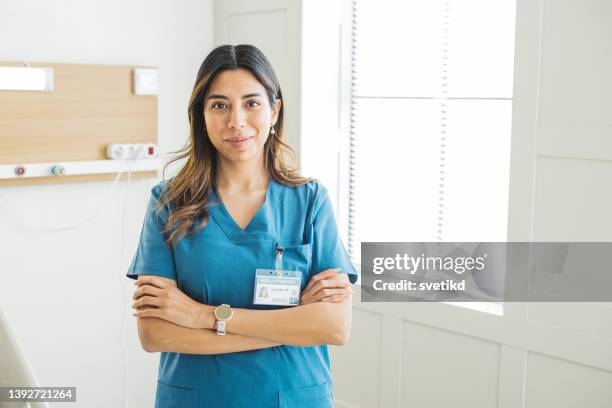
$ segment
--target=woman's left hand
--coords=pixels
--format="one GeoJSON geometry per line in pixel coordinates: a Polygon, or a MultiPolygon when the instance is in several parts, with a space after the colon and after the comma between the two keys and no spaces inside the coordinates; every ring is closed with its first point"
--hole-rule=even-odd
{"type": "Polygon", "coordinates": [[[307,285],[301,293],[300,301],[300,305],[304,305],[319,302],[325,302],[338,303],[343,301],[351,295],[352,291],[351,285],[346,274],[339,274],[340,270],[336,268],[332,268],[320,272],[312,277],[307,285]]]}
{"type": "Polygon", "coordinates": [[[134,301],[132,308],[136,309],[133,315],[139,317],[156,317],[176,324],[184,327],[198,329],[209,329],[214,327],[213,308],[207,305],[199,303],[192,299],[175,286],[172,286],[153,276],[145,276],[138,279],[137,283],[137,288],[133,296],[134,301]]]}

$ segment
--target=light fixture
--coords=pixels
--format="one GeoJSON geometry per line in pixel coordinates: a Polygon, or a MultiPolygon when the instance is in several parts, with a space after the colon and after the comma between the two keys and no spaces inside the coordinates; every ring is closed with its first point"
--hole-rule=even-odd
{"type": "Polygon", "coordinates": [[[53,91],[54,85],[53,68],[12,67],[0,66],[0,90],[35,91],[53,91]]]}

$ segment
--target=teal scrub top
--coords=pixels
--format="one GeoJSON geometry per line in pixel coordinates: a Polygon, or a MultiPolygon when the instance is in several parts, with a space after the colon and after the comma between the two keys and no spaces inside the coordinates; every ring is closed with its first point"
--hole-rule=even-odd
{"type": "MultiPolygon", "coordinates": [[[[349,275],[350,283],[356,283],[357,273],[340,239],[331,203],[325,188],[315,180],[298,186],[285,186],[271,178],[264,202],[245,229],[241,229],[232,218],[214,189],[209,196],[209,220],[206,227],[169,248],[165,244],[161,231],[168,217],[169,207],[156,214],[156,202],[169,180],[163,181],[152,188],[138,247],[127,274],[129,278],[136,279],[138,275],[156,275],[176,280],[178,288],[198,302],[214,306],[225,303],[237,308],[256,309],[275,309],[283,306],[253,305],[255,269],[275,269],[276,245],[286,247],[281,261],[283,269],[302,271],[302,290],[307,285],[311,277],[327,268],[338,268],[349,275]]],[[[327,345],[302,347],[283,345],[264,349],[215,355],[203,355],[161,352],[155,408],[223,407],[318,408],[332,407],[332,383],[327,345]]]]}

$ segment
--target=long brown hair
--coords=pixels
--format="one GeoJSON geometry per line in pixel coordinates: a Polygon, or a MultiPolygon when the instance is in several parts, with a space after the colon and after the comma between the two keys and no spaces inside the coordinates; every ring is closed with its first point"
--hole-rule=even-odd
{"type": "Polygon", "coordinates": [[[210,85],[221,72],[228,70],[245,69],[251,72],[265,89],[272,109],[278,100],[282,101],[275,126],[275,134],[270,133],[264,147],[264,167],[273,179],[285,185],[292,186],[307,183],[310,179],[301,176],[294,165],[287,164],[284,157],[288,154],[294,163],[296,158],[295,152],[284,141],[284,108],[285,104],[278,79],[269,61],[259,49],[251,45],[223,45],[212,50],[204,60],[200,67],[190,99],[188,109],[190,128],[190,137],[185,147],[172,153],[177,155],[164,165],[164,172],[171,163],[187,157],[186,163],[178,173],[166,186],[158,200],[158,213],[167,205],[171,209],[163,232],[168,247],[175,245],[183,238],[203,229],[207,225],[209,216],[208,209],[208,196],[214,186],[218,160],[216,150],[208,137],[204,115],[204,97],[210,85]],[[201,217],[201,222],[195,226],[197,217],[201,217]]]}

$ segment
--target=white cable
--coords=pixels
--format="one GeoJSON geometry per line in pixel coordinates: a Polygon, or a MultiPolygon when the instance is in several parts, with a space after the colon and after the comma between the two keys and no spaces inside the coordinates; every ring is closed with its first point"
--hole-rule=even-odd
{"type": "Polygon", "coordinates": [[[116,187],[125,169],[126,162],[130,164],[130,168],[129,172],[131,173],[131,168],[143,147],[141,146],[132,159],[126,159],[121,161],[121,167],[116,177],[96,209],[87,217],[83,220],[75,224],[60,227],[48,228],[34,228],[30,226],[19,217],[10,203],[0,193],[0,200],[4,205],[6,209],[13,217],[9,217],[9,221],[13,221],[14,225],[18,228],[27,232],[48,233],[73,230],[81,227],[85,225],[95,218],[113,194],[116,187]]]}
{"type": "Polygon", "coordinates": [[[9,217],[9,221],[12,221],[15,226],[20,229],[27,232],[42,233],[49,233],[73,230],[85,225],[94,218],[95,218],[106,203],[109,197],[113,195],[116,186],[124,170],[123,163],[121,168],[116,177],[113,183],[109,188],[95,210],[83,220],[75,224],[58,227],[48,228],[35,228],[30,226],[19,217],[15,211],[13,206],[0,194],[0,200],[4,205],[9,213],[13,216],[9,217]]]}
{"type": "MultiPolygon", "coordinates": [[[[124,393],[123,391],[125,408],[129,408],[128,391],[129,358],[127,345],[125,339],[125,323],[127,311],[126,295],[123,287],[124,277],[122,272],[121,275],[117,274],[122,295],[121,322],[120,332],[124,373],[124,393]]],[[[123,264],[125,237],[125,225],[126,211],[129,197],[132,166],[130,165],[128,169],[126,188],[123,205],[122,207],[120,227],[120,239],[119,270],[122,271],[123,264]]]]}
{"type": "MultiPolygon", "coordinates": [[[[70,230],[78,228],[86,224],[96,216],[107,201],[112,196],[120,178],[124,171],[126,161],[128,164],[126,189],[122,206],[120,228],[120,244],[119,267],[120,271],[123,265],[125,234],[125,220],[130,188],[132,169],[134,163],[143,147],[139,147],[140,150],[136,152],[133,159],[122,160],[122,164],[118,173],[112,184],[98,206],[92,214],[79,223],[62,227],[50,228],[33,228],[27,225],[16,213],[12,205],[0,194],[0,202],[4,203],[7,212],[14,217],[8,217],[9,221],[14,220],[17,227],[28,232],[57,232],[70,230]]],[[[127,310],[126,295],[123,286],[123,274],[118,275],[122,298],[122,307],[121,311],[122,315],[120,331],[122,351],[124,366],[124,404],[125,408],[129,408],[128,389],[127,385],[129,370],[129,358],[128,348],[125,339],[125,322],[127,314],[127,310]]]]}
{"type": "MultiPolygon", "coordinates": [[[[122,295],[122,315],[120,332],[124,369],[124,394],[124,407],[129,408],[128,390],[129,360],[129,356],[127,344],[125,338],[125,322],[128,315],[128,310],[126,300],[126,295],[123,287],[124,277],[122,268],[123,264],[125,237],[125,221],[129,196],[133,161],[128,168],[127,177],[126,190],[121,215],[121,228],[120,243],[119,266],[121,273],[118,277],[122,295]]],[[[135,153],[137,157],[139,152],[135,153]]]]}

